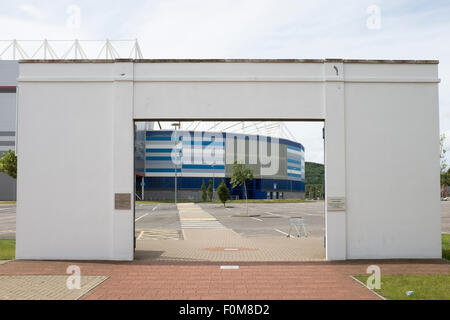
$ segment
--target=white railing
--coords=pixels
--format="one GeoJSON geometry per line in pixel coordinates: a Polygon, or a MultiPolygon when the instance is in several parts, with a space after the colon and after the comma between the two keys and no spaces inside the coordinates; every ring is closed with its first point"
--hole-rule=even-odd
{"type": "Polygon", "coordinates": [[[287,139],[295,141],[297,140],[291,132],[284,122],[278,121],[216,121],[212,122],[206,121],[194,121],[190,122],[181,122],[180,130],[204,131],[249,134],[263,135],[287,139]]]}
{"type": "Polygon", "coordinates": [[[47,60],[51,60],[60,59],[64,60],[81,59],[117,59],[122,58],[143,59],[143,55],[137,39],[133,40],[64,40],[14,40],[0,40],[0,60],[42,59],[47,60]]]}

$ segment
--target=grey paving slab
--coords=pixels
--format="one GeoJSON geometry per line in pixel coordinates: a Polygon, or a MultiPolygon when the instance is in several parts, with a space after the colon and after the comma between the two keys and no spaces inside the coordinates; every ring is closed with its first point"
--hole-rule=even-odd
{"type": "Polygon", "coordinates": [[[81,276],[81,282],[80,289],[68,289],[66,283],[69,276],[53,275],[18,275],[16,276],[0,276],[0,300],[75,300],[80,298],[107,279],[109,277],[103,276],[81,276]]]}

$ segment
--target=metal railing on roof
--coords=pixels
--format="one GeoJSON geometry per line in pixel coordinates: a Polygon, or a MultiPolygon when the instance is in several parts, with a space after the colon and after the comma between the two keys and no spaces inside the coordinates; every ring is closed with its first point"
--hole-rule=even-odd
{"type": "Polygon", "coordinates": [[[110,60],[124,58],[143,59],[143,55],[137,39],[131,40],[80,40],[76,39],[72,40],[20,40],[15,39],[11,40],[0,40],[0,60],[16,60],[31,59],[58,60],[96,59],[105,59],[110,60]]]}

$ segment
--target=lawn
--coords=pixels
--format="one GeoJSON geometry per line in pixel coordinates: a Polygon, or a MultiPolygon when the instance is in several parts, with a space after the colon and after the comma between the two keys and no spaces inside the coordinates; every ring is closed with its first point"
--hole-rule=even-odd
{"type": "MultiPolygon", "coordinates": [[[[419,275],[381,275],[381,290],[373,290],[385,298],[392,300],[450,300],[450,274],[440,275],[427,275],[421,274],[419,275]],[[414,291],[414,295],[407,296],[406,291],[414,291]]],[[[369,275],[357,275],[356,278],[365,284],[369,275]]]]}
{"type": "Polygon", "coordinates": [[[447,260],[450,260],[450,234],[442,234],[442,257],[447,260]]]}
{"type": "Polygon", "coordinates": [[[6,239],[0,239],[0,260],[11,260],[15,258],[15,240],[9,240],[11,239],[4,240],[6,239]]]}
{"type": "MultiPolygon", "coordinates": [[[[444,275],[425,275],[382,275],[381,282],[381,290],[373,290],[387,299],[396,300],[450,300],[450,274],[444,275]],[[406,291],[415,291],[414,295],[410,296],[406,296],[406,291]]],[[[450,234],[442,234],[442,255],[443,259],[450,260],[450,234]]],[[[356,278],[365,284],[369,275],[357,275],[356,278]]]]}
{"type": "Polygon", "coordinates": [[[16,201],[0,201],[0,205],[15,205],[16,203],[16,201]]]}

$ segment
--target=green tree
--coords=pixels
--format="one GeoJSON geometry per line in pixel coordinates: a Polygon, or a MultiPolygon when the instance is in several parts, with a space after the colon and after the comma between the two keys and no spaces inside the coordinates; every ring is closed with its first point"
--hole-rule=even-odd
{"type": "Polygon", "coordinates": [[[223,203],[224,207],[226,202],[229,198],[229,192],[228,188],[224,182],[223,180],[222,182],[218,187],[216,191],[218,197],[221,202],[223,203]]]}
{"type": "Polygon", "coordinates": [[[319,197],[321,200],[323,197],[323,184],[317,184],[316,187],[316,197],[319,197]]]}
{"type": "Polygon", "coordinates": [[[322,164],[311,162],[305,162],[305,184],[309,185],[314,184],[324,184],[324,165],[322,164]]]}
{"type": "Polygon", "coordinates": [[[445,143],[446,137],[445,133],[442,133],[440,136],[440,170],[441,174],[446,173],[447,166],[446,159],[446,154],[447,150],[445,147],[445,143]]]}
{"type": "Polygon", "coordinates": [[[244,186],[244,190],[246,201],[246,210],[248,216],[248,197],[246,183],[247,180],[252,180],[253,178],[253,169],[246,166],[245,164],[235,161],[232,168],[232,171],[230,183],[232,184],[233,188],[243,185],[244,186]]]}
{"type": "Polygon", "coordinates": [[[324,188],[324,165],[322,164],[310,162],[305,162],[305,197],[310,199],[319,197],[323,199],[325,195],[324,188]]]}
{"type": "Polygon", "coordinates": [[[447,196],[446,187],[450,185],[450,169],[448,169],[447,172],[441,173],[440,177],[441,191],[441,197],[445,197],[447,196]]]}
{"type": "Polygon", "coordinates": [[[207,190],[207,198],[210,200],[208,201],[212,201],[213,195],[213,181],[211,180],[209,180],[209,184],[207,190]]]}
{"type": "Polygon", "coordinates": [[[445,143],[446,137],[445,133],[444,133],[440,135],[440,177],[441,193],[441,197],[445,197],[447,196],[446,192],[446,188],[450,183],[450,169],[447,170],[446,155],[447,150],[445,147],[445,143]]]}
{"type": "Polygon", "coordinates": [[[201,192],[202,190],[201,197],[204,202],[205,201],[207,200],[207,190],[205,182],[203,181],[202,185],[201,186],[201,192]]]}
{"type": "Polygon", "coordinates": [[[2,172],[10,176],[15,179],[17,178],[17,157],[14,151],[10,150],[7,151],[0,159],[0,172],[2,172]]]}

